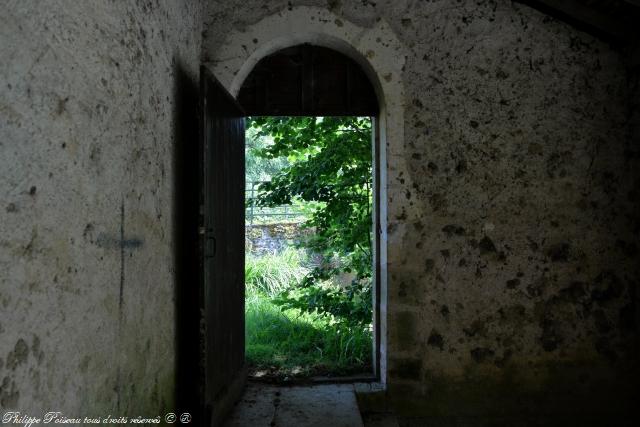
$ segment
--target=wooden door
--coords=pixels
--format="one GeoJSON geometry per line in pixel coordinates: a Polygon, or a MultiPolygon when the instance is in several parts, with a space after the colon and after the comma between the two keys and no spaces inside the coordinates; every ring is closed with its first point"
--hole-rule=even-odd
{"type": "Polygon", "coordinates": [[[204,212],[204,236],[203,249],[205,332],[205,425],[219,426],[221,421],[242,391],[246,373],[244,362],[245,336],[244,317],[244,211],[245,169],[244,165],[245,135],[245,124],[244,113],[233,98],[206,68],[201,67],[201,99],[203,148],[204,212]]]}

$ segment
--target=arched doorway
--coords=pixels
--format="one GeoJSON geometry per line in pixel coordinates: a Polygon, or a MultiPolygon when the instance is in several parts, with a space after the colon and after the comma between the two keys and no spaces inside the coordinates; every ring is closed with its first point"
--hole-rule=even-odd
{"type": "MultiPolygon", "coordinates": [[[[367,198],[368,223],[354,218],[355,211],[350,209],[351,203],[342,203],[341,218],[352,217],[348,227],[342,219],[338,235],[347,236],[351,230],[362,230],[341,243],[342,248],[353,244],[353,252],[342,252],[342,261],[347,260],[357,252],[367,254],[367,266],[358,268],[356,263],[345,267],[348,272],[359,270],[358,276],[364,278],[354,283],[347,280],[335,287],[336,291],[344,289],[343,295],[351,295],[351,302],[320,304],[316,302],[332,294],[323,294],[319,284],[313,287],[314,291],[294,302],[299,309],[301,303],[310,305],[309,312],[326,314],[317,318],[327,320],[327,314],[347,305],[352,312],[370,311],[366,304],[352,302],[363,298],[371,301],[372,315],[354,317],[340,316],[341,324],[355,327],[365,317],[373,332],[348,329],[347,336],[359,343],[360,355],[337,368],[333,363],[337,357],[314,358],[318,366],[324,366],[316,374],[335,376],[354,374],[361,381],[379,381],[379,325],[380,255],[379,176],[378,118],[379,106],[373,86],[359,65],[346,55],[329,48],[307,44],[302,44],[282,49],[267,56],[257,63],[243,83],[237,100],[247,116],[275,117],[280,128],[284,123],[301,122],[299,116],[314,129],[321,128],[327,129],[346,124],[364,123],[364,129],[371,129],[371,135],[350,140],[356,146],[348,150],[345,137],[313,154],[314,158],[327,166],[337,165],[335,151],[345,146],[340,158],[350,162],[343,165],[352,171],[368,169],[363,175],[358,173],[361,181],[348,180],[348,190],[344,187],[347,181],[342,181],[342,195],[331,199],[335,201],[358,189],[359,185],[370,189],[372,205],[367,198]],[[371,352],[361,338],[372,340],[371,352]],[[359,151],[362,157],[349,157],[359,151]],[[354,245],[353,237],[362,239],[354,245]],[[369,151],[363,153],[361,147],[369,151]],[[334,153],[326,156],[322,153],[334,153]]],[[[278,357],[287,359],[323,353],[324,339],[315,342],[314,347],[321,350],[308,353],[301,349],[307,341],[300,342],[297,351],[277,347],[273,341],[283,341],[258,332],[255,319],[261,315],[255,311],[256,304],[247,303],[247,342],[247,360],[255,363],[251,349],[257,346],[262,354],[257,364],[265,367],[279,365],[278,357]],[[257,341],[251,340],[255,336],[261,336],[257,341]]],[[[307,187],[306,193],[315,193],[307,200],[317,204],[324,197],[316,198],[318,193],[331,193],[337,186],[326,181],[325,168],[313,174],[304,174],[310,178],[296,179],[295,188],[307,187]]],[[[308,134],[309,140],[323,141],[322,132],[308,134]]],[[[275,377],[288,377],[287,372],[276,369],[275,377]]],[[[337,260],[321,256],[327,265],[337,260]]],[[[310,368],[313,363],[308,358],[303,367],[310,368]]],[[[249,265],[255,265],[255,257],[249,257],[249,265]]],[[[356,205],[358,199],[351,195],[349,200],[356,205]]],[[[316,264],[315,272],[327,271],[316,264]]],[[[270,301],[260,298],[260,306],[270,301]]],[[[255,295],[248,295],[250,303],[254,300],[255,295]]],[[[338,173],[329,179],[340,179],[338,173]]],[[[277,264],[278,257],[269,259],[277,264]]],[[[334,207],[338,204],[330,201],[329,205],[334,207]]],[[[289,327],[289,323],[282,323],[284,328],[289,327]]],[[[261,329],[272,330],[271,325],[261,329]]],[[[261,377],[269,374],[262,370],[261,377]]],[[[332,238],[325,237],[325,243],[332,238]]],[[[251,217],[252,209],[247,212],[251,217]]],[[[332,348],[327,342],[325,347],[332,348]]],[[[307,217],[303,222],[309,223],[307,217]]]]}
{"type": "Polygon", "coordinates": [[[387,333],[387,260],[397,255],[388,251],[387,242],[387,191],[391,184],[387,178],[388,170],[402,170],[404,154],[403,133],[404,119],[402,70],[405,59],[404,49],[389,27],[381,20],[372,28],[364,28],[341,19],[326,9],[302,6],[278,13],[245,28],[231,33],[224,44],[216,48],[210,62],[204,64],[231,95],[237,98],[250,74],[262,59],[283,49],[303,44],[308,44],[332,49],[351,59],[367,77],[379,102],[379,112],[376,122],[375,156],[378,166],[375,178],[377,185],[376,191],[379,203],[376,208],[378,225],[376,258],[378,262],[376,270],[377,298],[376,346],[378,350],[376,360],[376,376],[382,387],[386,383],[387,333]]]}
{"type": "MultiPolygon", "coordinates": [[[[323,117],[322,122],[327,123],[334,117],[369,117],[372,130],[370,141],[363,139],[364,144],[370,146],[371,158],[366,161],[373,204],[364,232],[369,235],[371,278],[365,280],[371,291],[373,318],[369,317],[373,330],[370,371],[359,375],[358,381],[379,381],[379,331],[380,224],[379,205],[379,148],[376,128],[379,105],[372,85],[360,67],[350,58],[332,49],[307,44],[285,48],[264,58],[254,68],[242,86],[237,103],[217,83],[207,70],[203,70],[203,110],[205,114],[203,122],[204,148],[204,293],[207,328],[206,339],[205,396],[212,418],[219,419],[224,415],[224,402],[231,400],[246,374],[244,360],[244,323],[240,316],[244,311],[244,234],[241,230],[244,211],[242,201],[238,198],[241,183],[244,183],[244,126],[240,121],[242,116],[304,116],[323,117]]],[[[342,145],[346,150],[344,156],[353,151],[339,142],[331,151],[342,145]]]]}

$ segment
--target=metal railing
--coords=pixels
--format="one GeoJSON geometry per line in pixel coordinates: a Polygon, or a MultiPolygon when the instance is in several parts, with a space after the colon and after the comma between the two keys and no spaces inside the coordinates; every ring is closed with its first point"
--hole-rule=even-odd
{"type": "Polygon", "coordinates": [[[246,223],[252,225],[256,222],[277,222],[281,221],[292,222],[301,222],[306,220],[306,215],[301,210],[289,205],[284,205],[273,207],[256,206],[255,203],[259,185],[267,181],[255,181],[253,182],[247,182],[245,190],[245,207],[246,205],[245,220],[246,223]]]}

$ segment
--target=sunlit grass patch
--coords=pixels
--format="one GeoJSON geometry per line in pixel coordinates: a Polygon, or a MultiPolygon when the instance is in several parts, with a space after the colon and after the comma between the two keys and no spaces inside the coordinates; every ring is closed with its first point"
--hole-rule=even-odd
{"type": "Polygon", "coordinates": [[[249,295],[246,301],[246,359],[255,370],[265,369],[278,375],[343,375],[370,371],[372,346],[370,328],[331,323],[328,319],[308,314],[300,314],[291,310],[282,311],[263,294],[249,295]]]}

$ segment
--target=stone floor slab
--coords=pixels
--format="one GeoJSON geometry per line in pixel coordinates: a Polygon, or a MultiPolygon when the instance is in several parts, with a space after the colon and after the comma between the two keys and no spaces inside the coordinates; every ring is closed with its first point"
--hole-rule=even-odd
{"type": "Polygon", "coordinates": [[[235,407],[224,427],[362,427],[363,423],[357,404],[353,384],[329,384],[306,386],[278,386],[255,383],[249,383],[240,402],[235,407]]]}

